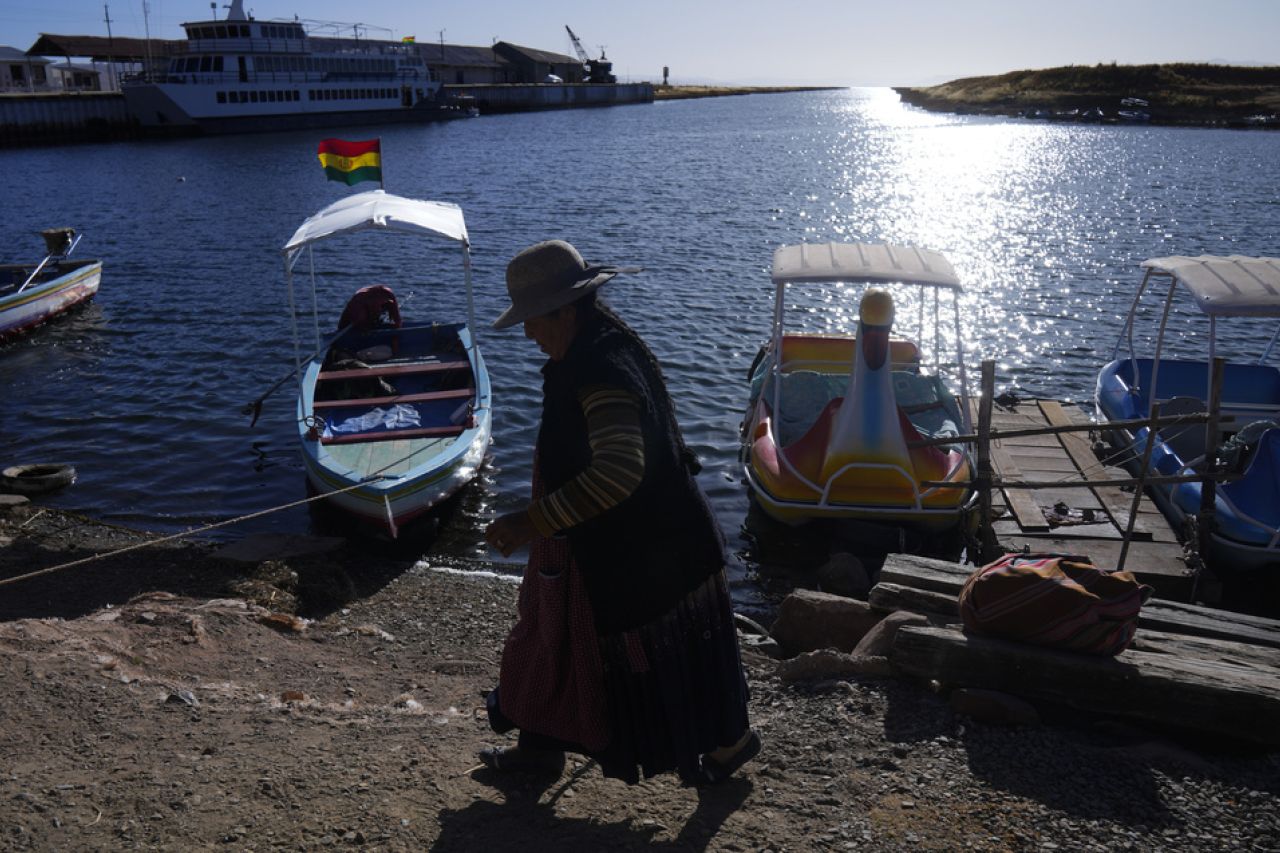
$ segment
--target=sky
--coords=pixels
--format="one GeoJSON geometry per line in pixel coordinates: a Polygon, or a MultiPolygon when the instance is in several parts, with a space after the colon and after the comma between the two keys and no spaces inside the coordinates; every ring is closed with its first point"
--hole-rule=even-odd
{"type": "MultiPolygon", "coordinates": [[[[1056,3],[1003,0],[649,0],[643,3],[572,0],[477,0],[436,3],[412,0],[245,0],[245,10],[258,18],[363,23],[370,38],[415,36],[417,41],[486,46],[497,40],[574,55],[564,26],[571,26],[593,58],[604,48],[621,80],[661,81],[663,66],[669,67],[672,84],[709,83],[753,85],[928,85],[962,77],[1074,64],[1140,64],[1178,61],[1280,65],[1280,0],[1072,0],[1056,3]]],[[[0,44],[26,51],[41,33],[107,35],[102,0],[0,0],[0,44]]],[[[210,0],[145,0],[122,0],[107,0],[113,35],[182,38],[181,22],[210,19],[210,0]]],[[[225,16],[224,0],[219,0],[218,18],[225,16]]]]}

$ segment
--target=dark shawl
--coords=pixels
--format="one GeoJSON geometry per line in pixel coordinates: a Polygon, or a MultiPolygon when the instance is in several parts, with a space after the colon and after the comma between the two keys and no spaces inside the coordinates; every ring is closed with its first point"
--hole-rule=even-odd
{"type": "Polygon", "coordinates": [[[694,476],[698,463],[681,439],[672,404],[657,366],[638,339],[608,316],[589,310],[563,361],[549,361],[543,368],[544,404],[537,444],[540,472],[548,492],[558,489],[588,466],[591,458],[586,421],[578,395],[585,386],[604,385],[625,389],[639,401],[646,470],[636,491],[613,508],[566,531],[576,563],[581,569],[600,635],[606,635],[645,624],[663,614],[724,565],[724,539],[694,476]]]}

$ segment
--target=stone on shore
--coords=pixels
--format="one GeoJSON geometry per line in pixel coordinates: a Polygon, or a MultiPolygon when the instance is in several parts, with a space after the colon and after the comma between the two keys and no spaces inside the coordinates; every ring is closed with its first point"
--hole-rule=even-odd
{"type": "Polygon", "coordinates": [[[777,618],[769,631],[789,656],[819,649],[834,648],[846,653],[852,651],[865,634],[881,620],[882,614],[872,611],[866,602],[827,593],[809,590],[798,590],[787,597],[780,605],[777,618]]]}

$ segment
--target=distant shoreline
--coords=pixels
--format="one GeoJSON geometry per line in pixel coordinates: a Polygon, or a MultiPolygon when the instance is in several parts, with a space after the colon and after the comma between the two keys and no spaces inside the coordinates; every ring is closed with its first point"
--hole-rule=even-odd
{"type": "Polygon", "coordinates": [[[1106,122],[1137,122],[1166,125],[1280,128],[1280,67],[1256,67],[1179,63],[1133,66],[1113,65],[1077,66],[1017,71],[995,76],[965,78],[930,87],[893,87],[904,102],[927,110],[963,114],[1018,116],[1054,120],[1106,122]]]}
{"type": "Polygon", "coordinates": [[[664,86],[654,84],[654,101],[756,94],[767,94],[838,90],[847,87],[831,86],[664,86]]]}

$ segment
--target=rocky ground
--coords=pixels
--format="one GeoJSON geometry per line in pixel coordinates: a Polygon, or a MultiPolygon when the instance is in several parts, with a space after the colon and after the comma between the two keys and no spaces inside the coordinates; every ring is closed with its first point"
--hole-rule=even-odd
{"type": "MultiPolygon", "coordinates": [[[[484,722],[482,693],[494,683],[502,640],[513,619],[517,585],[501,577],[450,572],[484,566],[443,564],[346,545],[328,553],[235,561],[205,545],[174,544],[135,551],[0,587],[0,850],[217,849],[539,850],[642,848],[685,850],[1274,850],[1280,847],[1280,756],[1141,733],[1104,720],[1058,717],[1045,708],[1041,725],[1000,728],[953,712],[943,690],[886,678],[857,677],[819,682],[783,682],[773,659],[748,651],[753,716],[766,747],[738,779],[715,789],[686,789],[667,776],[630,789],[577,760],[554,782],[504,778],[477,767],[476,750],[499,740],[484,722]]],[[[144,541],[142,535],[48,510],[22,506],[0,520],[0,580],[144,541]]]]}

